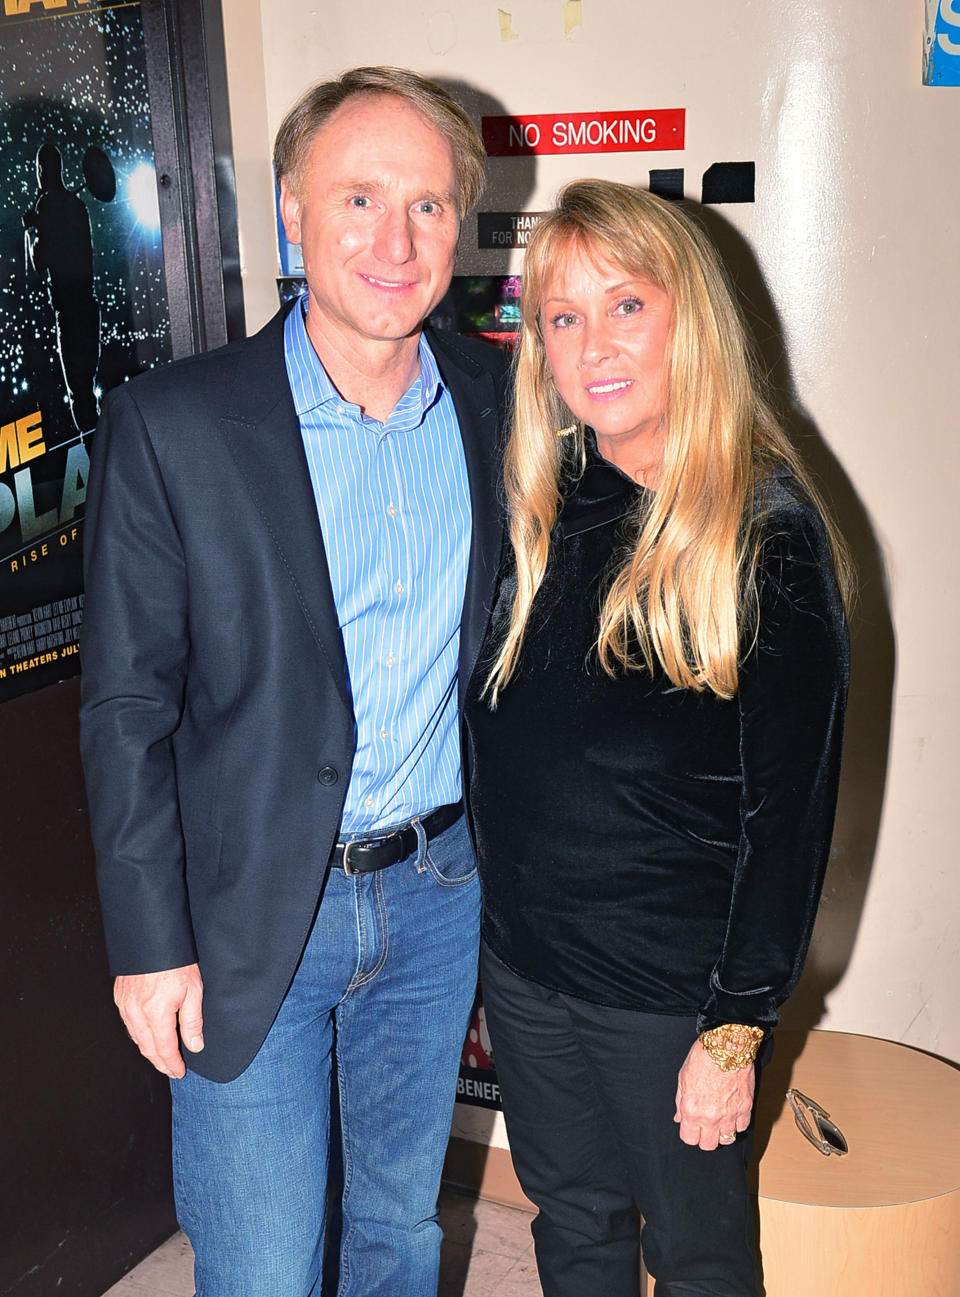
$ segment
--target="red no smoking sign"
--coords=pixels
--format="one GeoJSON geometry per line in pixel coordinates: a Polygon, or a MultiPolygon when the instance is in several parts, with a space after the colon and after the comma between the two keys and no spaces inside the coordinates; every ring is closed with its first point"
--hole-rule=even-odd
{"type": "Polygon", "coordinates": [[[508,156],[680,150],[684,148],[685,128],[685,109],[659,109],[517,116],[485,116],[482,120],[483,139],[489,156],[508,156]]]}

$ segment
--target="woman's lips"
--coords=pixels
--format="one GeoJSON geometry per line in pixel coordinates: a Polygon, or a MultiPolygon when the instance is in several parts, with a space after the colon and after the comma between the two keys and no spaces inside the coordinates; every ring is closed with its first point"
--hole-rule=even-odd
{"type": "Polygon", "coordinates": [[[592,399],[605,401],[614,400],[621,396],[633,386],[633,380],[625,379],[604,379],[587,385],[585,390],[592,399]]]}

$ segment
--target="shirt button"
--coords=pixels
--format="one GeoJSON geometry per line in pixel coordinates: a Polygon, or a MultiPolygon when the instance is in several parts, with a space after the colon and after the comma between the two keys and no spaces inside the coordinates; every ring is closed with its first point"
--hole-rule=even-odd
{"type": "Polygon", "coordinates": [[[374,804],[374,799],[372,796],[368,796],[365,800],[364,805],[368,808],[372,808],[374,804]]]}
{"type": "Polygon", "coordinates": [[[388,737],[388,731],[386,728],[382,728],[379,732],[379,736],[382,740],[386,740],[388,737]]]}
{"type": "Polygon", "coordinates": [[[401,582],[397,582],[395,586],[395,592],[399,595],[403,594],[405,587],[401,582]]]}
{"type": "Polygon", "coordinates": [[[396,658],[392,653],[386,657],[385,661],[387,666],[390,667],[394,666],[396,662],[396,658]]]}
{"type": "Polygon", "coordinates": [[[338,404],[336,408],[338,413],[342,415],[346,413],[346,408],[342,405],[338,404]]]}
{"type": "Polygon", "coordinates": [[[390,504],[387,511],[390,516],[396,516],[398,512],[396,505],[390,504]]]}
{"type": "Polygon", "coordinates": [[[318,771],[317,778],[320,783],[327,786],[335,784],[338,780],[338,772],[333,766],[324,766],[318,771]]]}

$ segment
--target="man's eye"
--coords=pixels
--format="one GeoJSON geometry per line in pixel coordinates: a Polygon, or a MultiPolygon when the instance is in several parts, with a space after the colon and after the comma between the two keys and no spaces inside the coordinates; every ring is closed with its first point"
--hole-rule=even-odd
{"type": "Polygon", "coordinates": [[[356,195],[350,198],[350,205],[355,208],[367,208],[370,204],[370,200],[367,196],[361,195],[356,195]]]}
{"type": "Polygon", "coordinates": [[[431,200],[425,200],[418,205],[418,209],[422,214],[431,215],[436,214],[439,210],[439,204],[431,200]]]}

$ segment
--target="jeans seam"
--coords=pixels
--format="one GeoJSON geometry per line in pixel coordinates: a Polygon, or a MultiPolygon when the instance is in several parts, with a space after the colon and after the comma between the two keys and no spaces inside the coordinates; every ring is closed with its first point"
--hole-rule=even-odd
{"type": "Polygon", "coordinates": [[[193,1214],[187,1189],[188,1182],[183,1170],[182,1135],[176,1122],[174,1121],[172,1147],[173,1174],[177,1200],[179,1222],[184,1232],[189,1234],[189,1227],[193,1222],[193,1214]]]}
{"type": "Polygon", "coordinates": [[[362,889],[362,879],[356,877],[353,881],[354,902],[356,919],[357,947],[357,958],[354,972],[346,988],[345,995],[350,993],[358,986],[363,984],[362,970],[365,958],[367,941],[367,927],[365,919],[365,907],[362,889]]]}
{"type": "Polygon", "coordinates": [[[348,1134],[349,1129],[348,1110],[348,1084],[343,1067],[340,1046],[340,1031],[343,1015],[343,1007],[339,1006],[336,1012],[336,1022],[337,1028],[336,1049],[341,1138],[341,1150],[343,1170],[343,1186],[341,1194],[341,1219],[342,1225],[339,1262],[339,1279],[336,1297],[343,1297],[350,1279],[349,1268],[349,1245],[356,1231],[350,1214],[349,1197],[353,1175],[353,1171],[348,1134]]]}
{"type": "Polygon", "coordinates": [[[352,991],[367,984],[373,980],[383,968],[389,952],[389,924],[385,899],[385,893],[382,875],[384,871],[377,871],[373,880],[373,890],[376,898],[382,934],[382,951],[375,965],[368,973],[356,976],[348,989],[352,991]]]}

